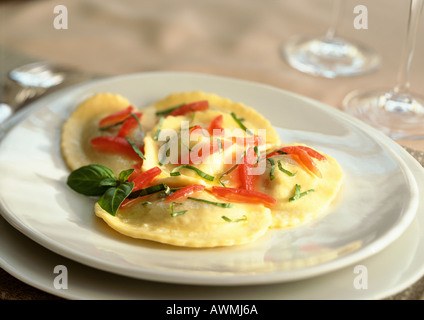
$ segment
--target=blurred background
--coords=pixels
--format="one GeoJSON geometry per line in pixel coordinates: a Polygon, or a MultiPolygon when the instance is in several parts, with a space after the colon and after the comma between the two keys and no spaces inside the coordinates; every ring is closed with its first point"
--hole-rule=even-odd
{"type": "MultiPolygon", "coordinates": [[[[345,0],[337,35],[359,41],[371,47],[381,55],[382,63],[377,71],[367,75],[347,78],[326,79],[309,76],[291,68],[281,57],[279,48],[289,37],[299,34],[324,35],[328,28],[331,18],[332,0],[326,0],[229,0],[157,0],[153,1],[111,0],[82,0],[62,1],[50,0],[14,1],[0,1],[0,59],[2,80],[9,69],[28,61],[47,60],[89,73],[111,75],[161,70],[173,70],[211,73],[261,82],[314,98],[337,107],[347,92],[353,89],[370,86],[394,86],[401,52],[400,47],[405,34],[408,15],[408,1],[390,0],[345,0]],[[355,16],[353,10],[360,3],[368,8],[368,29],[356,30],[353,24],[355,16]],[[56,30],[53,24],[55,16],[54,9],[56,5],[65,5],[68,12],[68,29],[56,30]]],[[[424,41],[418,41],[411,74],[412,89],[422,90],[424,70],[424,41]]],[[[424,23],[420,24],[419,39],[424,39],[424,23]]]]}

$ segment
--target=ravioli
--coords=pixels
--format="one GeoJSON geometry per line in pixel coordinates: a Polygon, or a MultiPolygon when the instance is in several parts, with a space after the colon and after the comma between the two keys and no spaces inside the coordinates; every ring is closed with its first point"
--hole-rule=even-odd
{"type": "MultiPolygon", "coordinates": [[[[228,246],[245,244],[256,240],[266,233],[272,221],[270,210],[260,205],[254,205],[236,204],[229,208],[216,208],[216,205],[191,200],[187,200],[180,204],[174,204],[174,212],[185,212],[176,216],[171,216],[170,204],[161,199],[152,199],[147,197],[142,199],[128,208],[120,209],[116,216],[112,216],[96,204],[95,209],[95,214],[106,222],[110,227],[127,236],[140,239],[150,240],[172,245],[190,247],[205,247],[228,246]]],[[[218,200],[206,192],[196,196],[200,199],[216,202],[218,200]]]]}
{"type": "MultiPolygon", "coordinates": [[[[177,246],[204,248],[247,244],[260,238],[270,229],[293,228],[317,219],[329,212],[330,207],[339,194],[343,183],[343,171],[336,159],[303,144],[283,144],[269,121],[251,107],[208,93],[193,91],[172,94],[146,107],[124,112],[132,104],[123,97],[109,93],[97,94],[80,104],[65,123],[62,134],[62,152],[69,167],[73,170],[89,164],[102,164],[112,169],[116,175],[130,168],[134,170],[124,183],[133,184],[133,190],[114,213],[109,212],[97,202],[94,209],[95,215],[116,231],[127,236],[177,246]],[[125,148],[109,150],[107,143],[101,151],[93,148],[92,140],[98,139],[120,139],[125,148]],[[117,122],[99,131],[99,123],[111,117],[117,122]]],[[[110,176],[106,184],[115,187],[124,181],[110,183],[110,176]]],[[[114,189],[111,193],[115,196],[123,190],[114,189]]]]}
{"type": "MultiPolygon", "coordinates": [[[[171,94],[165,98],[158,101],[146,109],[154,109],[156,113],[180,105],[205,100],[209,101],[210,110],[217,110],[222,113],[229,114],[232,112],[238,117],[243,119],[247,122],[245,124],[247,128],[252,129],[256,128],[266,130],[266,139],[265,143],[269,145],[275,145],[280,143],[280,139],[277,133],[274,129],[269,120],[268,120],[254,109],[240,102],[234,102],[229,99],[221,97],[215,94],[207,93],[200,91],[193,91],[189,92],[184,92],[171,94]]],[[[224,125],[225,128],[234,127],[233,121],[228,121],[229,117],[226,117],[224,125]]],[[[154,114],[150,110],[149,114],[154,114]]]]}
{"type": "Polygon", "coordinates": [[[276,155],[271,158],[274,160],[274,179],[270,179],[271,164],[267,161],[267,170],[258,180],[256,186],[256,190],[266,193],[277,200],[272,209],[273,222],[271,228],[282,228],[295,227],[312,221],[325,214],[330,205],[332,204],[339,192],[342,186],[344,174],[340,166],[335,159],[328,155],[324,155],[326,159],[325,161],[316,161],[317,167],[322,176],[321,178],[314,175],[300,166],[290,155],[276,155]],[[299,189],[299,194],[306,193],[305,196],[294,199],[297,185],[299,189]],[[279,166],[285,171],[280,171],[279,166]]]}
{"type": "Polygon", "coordinates": [[[137,157],[131,157],[117,153],[107,153],[98,151],[91,147],[90,142],[93,138],[100,136],[110,136],[113,134],[108,131],[99,131],[99,120],[108,115],[128,108],[132,104],[127,99],[120,95],[108,93],[98,93],[81,102],[65,122],[62,128],[61,143],[61,152],[66,164],[71,170],[75,170],[83,166],[91,164],[102,164],[110,168],[116,173],[120,171],[131,167],[140,161],[137,157]]]}

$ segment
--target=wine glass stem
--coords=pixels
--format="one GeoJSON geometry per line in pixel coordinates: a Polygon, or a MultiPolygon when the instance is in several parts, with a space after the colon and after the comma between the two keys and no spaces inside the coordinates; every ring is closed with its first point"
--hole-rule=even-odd
{"type": "Polygon", "coordinates": [[[331,23],[329,28],[325,36],[328,40],[334,39],[339,26],[342,14],[342,11],[344,7],[344,1],[340,0],[332,0],[332,10],[331,23]]]}
{"type": "Polygon", "coordinates": [[[394,89],[394,93],[399,95],[403,95],[405,96],[409,94],[410,81],[409,83],[410,68],[414,52],[420,17],[423,9],[424,0],[410,0],[409,16],[408,21],[407,32],[405,42],[403,48],[401,59],[401,63],[399,68],[398,75],[397,84],[394,89]]]}

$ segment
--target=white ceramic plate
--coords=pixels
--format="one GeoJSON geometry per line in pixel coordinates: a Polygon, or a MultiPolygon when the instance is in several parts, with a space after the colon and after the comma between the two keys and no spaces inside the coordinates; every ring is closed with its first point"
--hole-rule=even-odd
{"type": "Polygon", "coordinates": [[[413,221],[418,208],[418,190],[416,181],[391,140],[341,112],[311,100],[271,87],[244,81],[197,74],[175,73],[151,73],[126,76],[87,83],[58,93],[36,103],[6,135],[0,145],[0,202],[4,218],[20,231],[43,246],[63,256],[98,269],[136,278],[176,283],[214,285],[247,285],[299,280],[336,270],[376,254],[399,237],[413,221]],[[251,245],[230,248],[202,249],[183,249],[125,237],[111,230],[93,214],[93,200],[79,195],[68,189],[65,183],[68,172],[60,155],[59,144],[61,125],[72,110],[80,101],[97,92],[112,92],[122,94],[137,106],[145,106],[173,92],[201,90],[218,94],[254,107],[273,122],[284,141],[305,143],[333,156],[340,162],[346,174],[346,181],[340,198],[327,216],[313,223],[294,229],[273,231],[251,245]]]}
{"type": "MultiPolygon", "coordinates": [[[[369,284],[366,288],[358,289],[354,284],[354,280],[359,274],[355,273],[356,264],[319,276],[297,281],[265,285],[239,286],[211,286],[167,284],[134,279],[105,272],[85,266],[56,254],[38,245],[8,224],[4,219],[0,218],[0,241],[2,245],[0,252],[0,266],[14,276],[24,282],[51,294],[68,299],[114,299],[162,300],[177,301],[174,299],[193,300],[262,300],[317,299],[321,300],[350,299],[383,299],[406,289],[420,279],[424,274],[424,201],[420,201],[417,215],[412,223],[400,237],[380,252],[366,259],[357,262],[367,271],[365,278],[361,274],[361,279],[369,284]],[[54,268],[59,265],[66,266],[68,273],[68,287],[64,289],[55,289],[54,282],[58,274],[54,272],[54,268]]],[[[402,156],[417,178],[420,196],[424,194],[424,169],[411,157],[406,154],[402,156]]],[[[398,151],[402,153],[400,146],[398,151]]]]}

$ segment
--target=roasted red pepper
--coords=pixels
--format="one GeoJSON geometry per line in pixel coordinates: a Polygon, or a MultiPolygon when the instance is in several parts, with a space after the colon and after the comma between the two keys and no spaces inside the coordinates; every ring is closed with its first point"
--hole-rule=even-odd
{"type": "MultiPolygon", "coordinates": [[[[127,140],[123,137],[105,136],[98,136],[100,137],[93,138],[90,142],[92,147],[97,150],[103,152],[112,153],[116,153],[135,158],[139,158],[138,154],[134,150],[127,140]]],[[[142,149],[141,147],[138,148],[142,149]]]]}
{"type": "Polygon", "coordinates": [[[124,138],[129,135],[129,134],[132,130],[138,126],[138,121],[133,117],[136,116],[139,120],[143,114],[139,112],[133,113],[134,116],[129,116],[123,123],[117,135],[118,137],[122,137],[124,138]]]}
{"type": "Polygon", "coordinates": [[[197,192],[203,191],[205,188],[205,186],[196,184],[194,185],[189,185],[182,188],[172,194],[166,198],[165,199],[166,202],[172,202],[177,200],[182,201],[180,200],[184,200],[189,196],[197,192]]]}
{"type": "Polygon", "coordinates": [[[209,102],[207,100],[204,100],[195,102],[187,104],[186,104],[174,110],[167,115],[168,116],[177,116],[184,115],[191,112],[208,110],[209,106],[209,102]]]}
{"type": "Polygon", "coordinates": [[[304,146],[286,146],[288,147],[283,147],[276,150],[268,154],[267,158],[281,153],[282,152],[291,155],[295,161],[302,165],[303,167],[316,176],[320,178],[322,177],[322,175],[313,159],[311,158],[315,158],[321,161],[326,160],[326,157],[311,148],[304,146]]]}
{"type": "Polygon", "coordinates": [[[251,190],[223,187],[213,186],[211,190],[212,194],[219,198],[229,202],[247,203],[254,204],[262,204],[267,207],[271,207],[277,202],[274,198],[260,192],[251,190]]]}
{"type": "Polygon", "coordinates": [[[103,118],[99,121],[99,127],[102,128],[108,127],[114,125],[123,121],[129,117],[134,108],[133,106],[130,106],[125,109],[119,111],[109,115],[103,118]]]}
{"type": "Polygon", "coordinates": [[[134,191],[145,188],[148,186],[161,174],[162,170],[158,167],[154,167],[144,172],[139,173],[139,174],[134,177],[131,175],[129,180],[134,182],[134,186],[133,191],[134,191]]]}

